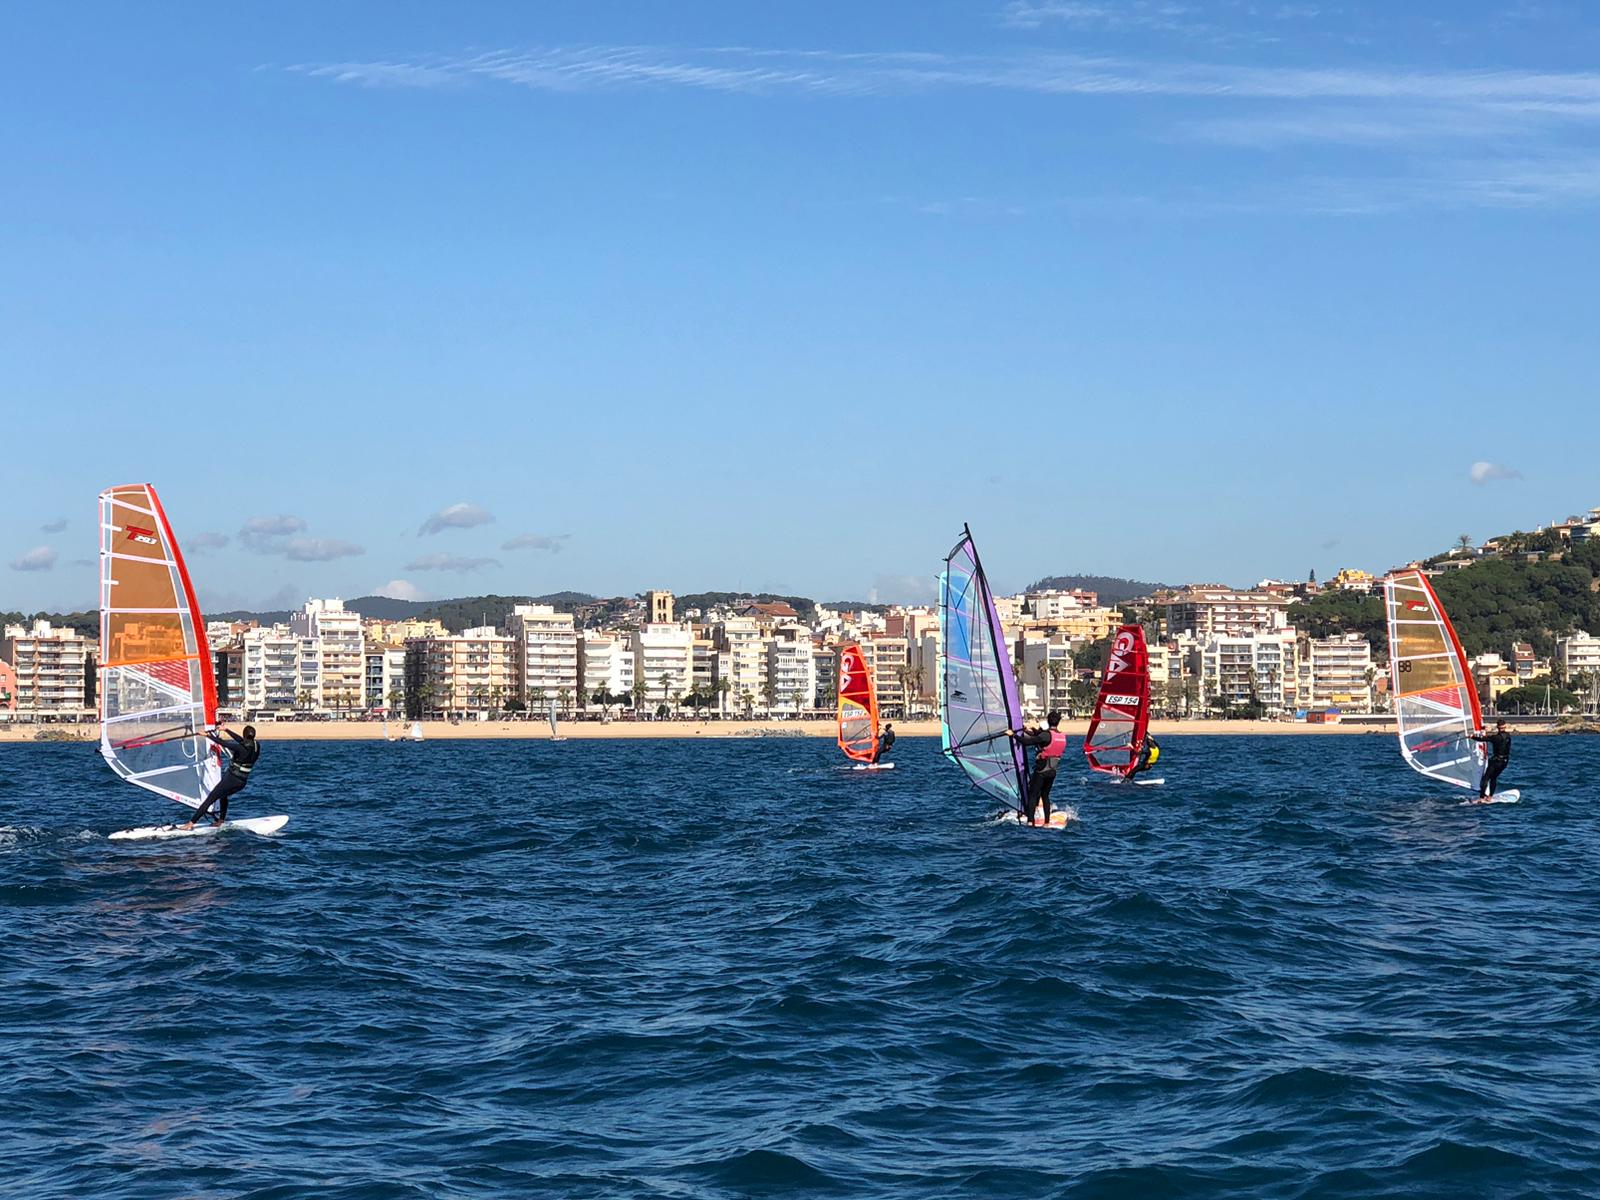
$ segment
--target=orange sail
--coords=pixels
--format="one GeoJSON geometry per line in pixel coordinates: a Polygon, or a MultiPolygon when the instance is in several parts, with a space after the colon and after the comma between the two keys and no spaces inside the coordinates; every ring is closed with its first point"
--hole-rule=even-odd
{"type": "Polygon", "coordinates": [[[855,761],[872,762],[876,750],[879,728],[879,717],[873,677],[859,645],[849,644],[841,649],[837,693],[838,717],[838,743],[847,756],[855,761]]]}
{"type": "Polygon", "coordinates": [[[110,488],[100,495],[101,621],[100,703],[102,756],[125,781],[196,808],[221,776],[220,756],[204,735],[216,721],[216,690],[207,637],[188,572],[154,489],[147,483],[110,488]]]}

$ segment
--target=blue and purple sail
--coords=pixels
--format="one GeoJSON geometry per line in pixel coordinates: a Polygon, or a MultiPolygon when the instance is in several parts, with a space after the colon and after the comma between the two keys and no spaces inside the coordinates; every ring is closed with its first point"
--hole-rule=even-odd
{"type": "Polygon", "coordinates": [[[963,535],[946,559],[940,582],[940,647],[938,678],[942,738],[945,755],[962,767],[977,788],[1021,814],[1026,793],[1027,767],[1024,751],[1005,731],[1021,728],[1021,710],[1016,679],[994,599],[977,554],[969,528],[964,527],[963,535]]]}

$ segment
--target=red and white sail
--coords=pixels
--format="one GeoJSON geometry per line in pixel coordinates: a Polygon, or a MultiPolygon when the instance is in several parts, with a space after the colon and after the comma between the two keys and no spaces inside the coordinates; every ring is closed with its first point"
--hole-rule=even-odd
{"type": "Polygon", "coordinates": [[[1478,788],[1484,765],[1484,747],[1467,739],[1482,728],[1480,701],[1458,637],[1426,576],[1419,570],[1406,570],[1386,578],[1384,585],[1388,624],[1391,688],[1402,756],[1418,773],[1470,791],[1478,788]]]}
{"type": "Polygon", "coordinates": [[[109,489],[100,495],[101,590],[100,685],[101,753],[113,770],[126,781],[191,807],[197,807],[221,776],[221,756],[203,735],[216,723],[217,700],[212,661],[204,625],[184,561],[153,486],[138,483],[109,489]]]}
{"type": "Polygon", "coordinates": [[[848,758],[863,762],[872,762],[875,755],[879,731],[879,717],[873,677],[859,644],[847,644],[841,650],[839,663],[837,697],[838,743],[848,758]]]}
{"type": "Polygon", "coordinates": [[[1107,656],[1093,714],[1083,750],[1092,769],[1126,778],[1136,771],[1146,739],[1150,712],[1150,683],[1148,650],[1142,627],[1136,624],[1119,626],[1113,637],[1107,656]]]}

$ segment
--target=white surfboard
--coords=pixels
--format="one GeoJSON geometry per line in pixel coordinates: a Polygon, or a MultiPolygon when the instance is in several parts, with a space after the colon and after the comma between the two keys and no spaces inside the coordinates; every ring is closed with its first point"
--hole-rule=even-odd
{"type": "Polygon", "coordinates": [[[286,815],[275,815],[265,817],[231,820],[218,827],[208,820],[191,830],[183,829],[180,824],[135,828],[117,831],[107,835],[110,840],[135,840],[160,839],[204,836],[237,830],[264,836],[271,835],[285,826],[289,819],[286,815]]]}
{"type": "Polygon", "coordinates": [[[1140,778],[1136,777],[1133,781],[1136,786],[1157,786],[1164,785],[1165,781],[1164,777],[1150,778],[1140,778]]]}
{"type": "Polygon", "coordinates": [[[895,769],[895,764],[891,762],[887,763],[865,764],[856,764],[851,769],[857,771],[872,771],[891,770],[895,769]]]}
{"type": "Polygon", "coordinates": [[[1519,802],[1521,798],[1520,789],[1509,789],[1498,793],[1488,798],[1476,798],[1463,801],[1460,803],[1467,805],[1496,804],[1510,804],[1519,802]]]}

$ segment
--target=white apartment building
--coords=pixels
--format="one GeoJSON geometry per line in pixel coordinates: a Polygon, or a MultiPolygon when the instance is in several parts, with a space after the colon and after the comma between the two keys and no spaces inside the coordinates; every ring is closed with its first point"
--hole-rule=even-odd
{"type": "Polygon", "coordinates": [[[302,611],[291,615],[291,631],[300,637],[314,642],[317,661],[317,707],[323,711],[346,712],[364,707],[366,666],[364,636],[359,613],[345,610],[342,599],[313,599],[307,601],[302,611]]]}
{"type": "Polygon", "coordinates": [[[405,674],[406,652],[405,647],[368,642],[364,654],[365,668],[364,705],[367,710],[383,709],[393,715],[400,715],[407,711],[405,696],[405,674]]]}
{"type": "Polygon", "coordinates": [[[692,689],[694,674],[694,636],[691,626],[653,623],[642,626],[631,633],[634,686],[644,685],[644,707],[653,709],[663,703],[674,705],[692,689]]]}
{"type": "Polygon", "coordinates": [[[1070,709],[1070,686],[1076,674],[1072,656],[1072,644],[1064,638],[1051,638],[1036,634],[1024,634],[1018,644],[1021,650],[1017,656],[1017,677],[1024,709],[1031,714],[1040,715],[1051,710],[1067,713],[1070,709]]]}
{"type": "Polygon", "coordinates": [[[0,656],[10,663],[15,673],[15,707],[18,713],[85,715],[93,711],[93,705],[86,703],[85,683],[94,669],[98,640],[86,637],[74,629],[53,627],[47,619],[36,619],[32,623],[5,626],[0,656]]]}
{"type": "Polygon", "coordinates": [[[555,611],[553,605],[515,605],[507,620],[507,632],[515,640],[517,673],[517,697],[532,708],[547,703],[549,698],[565,699],[564,709],[579,699],[577,634],[572,613],[555,611]]]}
{"type": "Polygon", "coordinates": [[[1362,634],[1346,634],[1320,639],[1302,638],[1298,647],[1298,669],[1300,688],[1299,705],[1317,710],[1337,708],[1346,713],[1371,713],[1373,706],[1371,680],[1374,676],[1371,645],[1362,634]]]}
{"type": "Polygon", "coordinates": [[[765,653],[768,689],[773,698],[773,712],[798,714],[811,708],[815,703],[816,678],[812,645],[808,631],[799,625],[780,628],[777,636],[768,641],[765,653]]]}
{"type": "Polygon", "coordinates": [[[247,714],[265,712],[290,712],[298,706],[302,689],[300,669],[302,639],[281,625],[247,630],[241,640],[243,697],[247,714]]]}
{"type": "Polygon", "coordinates": [[[1600,639],[1581,630],[1569,636],[1558,639],[1556,643],[1555,662],[1561,669],[1570,687],[1583,675],[1600,675],[1600,639]]]}
{"type": "Polygon", "coordinates": [[[593,696],[601,692],[618,697],[630,697],[634,686],[634,654],[631,642],[627,635],[585,630],[577,638],[578,666],[585,706],[593,706],[593,696]]]}
{"type": "Polygon", "coordinates": [[[728,704],[733,711],[748,714],[767,711],[767,641],[757,620],[753,618],[734,617],[711,626],[716,648],[726,656],[726,680],[730,687],[727,693],[728,704]]]}
{"type": "Polygon", "coordinates": [[[458,635],[407,640],[406,649],[406,684],[408,715],[419,716],[434,713],[482,715],[502,708],[515,694],[516,665],[514,639],[488,626],[468,629],[458,635]]]}
{"type": "Polygon", "coordinates": [[[887,716],[906,717],[907,685],[905,680],[910,668],[909,643],[905,637],[874,636],[862,639],[860,643],[866,664],[873,674],[880,712],[887,716]]]}
{"type": "Polygon", "coordinates": [[[1246,707],[1255,697],[1269,714],[1279,714],[1297,707],[1299,677],[1297,660],[1296,637],[1292,630],[1231,636],[1219,635],[1205,639],[1197,652],[1202,704],[1209,705],[1219,698],[1225,698],[1230,707],[1246,707]]]}
{"type": "Polygon", "coordinates": [[[1166,631],[1170,635],[1188,631],[1203,639],[1216,636],[1236,637],[1259,632],[1271,632],[1285,629],[1287,622],[1287,609],[1291,601],[1290,596],[1263,591],[1238,591],[1222,587],[1194,585],[1166,595],[1166,631]]]}
{"type": "Polygon", "coordinates": [[[1024,600],[1033,619],[1054,619],[1081,614],[1084,610],[1099,607],[1097,594],[1091,592],[1051,590],[1025,593],[1024,600]]]}

